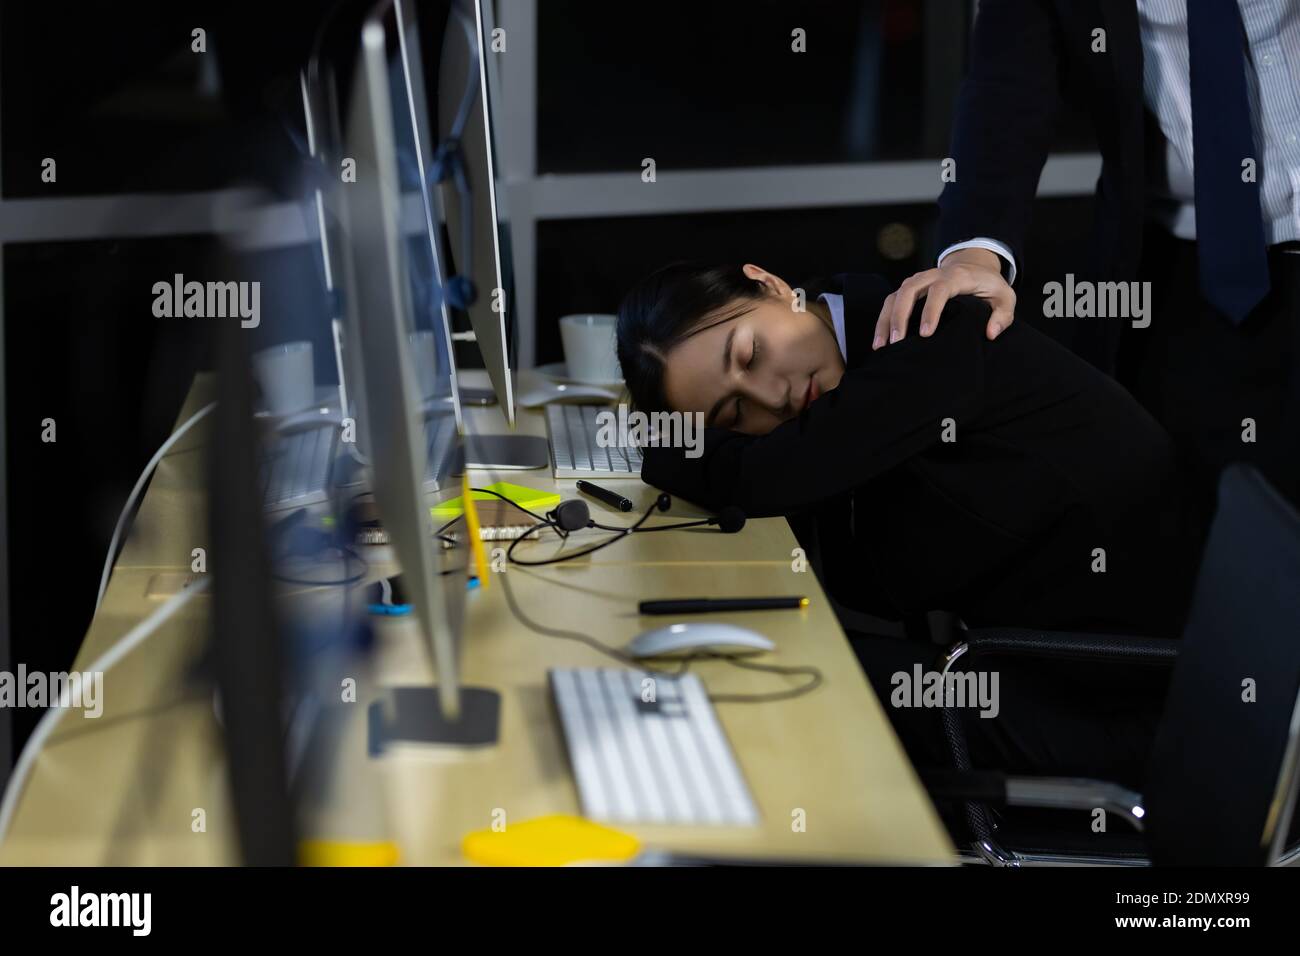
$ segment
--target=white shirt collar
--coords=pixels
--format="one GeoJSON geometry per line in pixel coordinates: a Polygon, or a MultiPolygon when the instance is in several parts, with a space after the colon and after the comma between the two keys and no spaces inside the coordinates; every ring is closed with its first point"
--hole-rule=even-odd
{"type": "Polygon", "coordinates": [[[833,326],[839,349],[847,362],[847,353],[843,297],[839,294],[825,293],[819,296],[819,300],[825,303],[830,310],[833,326]]]}

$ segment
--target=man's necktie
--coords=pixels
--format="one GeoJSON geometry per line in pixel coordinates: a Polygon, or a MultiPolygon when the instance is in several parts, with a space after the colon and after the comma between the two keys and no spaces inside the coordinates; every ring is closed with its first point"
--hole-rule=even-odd
{"type": "Polygon", "coordinates": [[[1236,0],[1188,0],[1188,16],[1195,208],[1200,286],[1205,298],[1238,324],[1266,295],[1270,285],[1258,180],[1262,162],[1253,142],[1246,82],[1243,28],[1236,0]],[[1253,159],[1254,175],[1244,182],[1243,160],[1253,159]]]}

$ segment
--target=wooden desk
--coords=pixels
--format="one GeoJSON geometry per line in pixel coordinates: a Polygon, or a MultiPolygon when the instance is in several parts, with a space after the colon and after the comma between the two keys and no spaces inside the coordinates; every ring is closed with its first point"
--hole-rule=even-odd
{"type": "MultiPolygon", "coordinates": [[[[773,703],[718,703],[716,709],[763,816],[758,828],[631,828],[647,847],[714,856],[786,860],[951,863],[953,850],[812,573],[792,570],[793,537],[783,519],[750,521],[738,535],[706,531],[634,536],[584,559],[536,569],[511,566],[485,589],[469,592],[461,656],[463,683],[491,687],[502,694],[501,743],[485,750],[451,754],[395,749],[377,762],[364,757],[364,703],[388,684],[417,684],[433,678],[426,652],[409,618],[381,621],[373,674],[350,711],[343,745],[354,774],[375,769],[392,834],[409,864],[460,864],[462,836],[489,827],[502,810],[510,822],[550,813],[578,813],[578,799],[545,680],[548,666],[610,666],[613,662],[588,646],[539,633],[534,627],[579,631],[607,644],[619,646],[652,623],[635,612],[641,597],[804,593],[812,604],[800,612],[756,612],[716,618],[756,628],[778,643],[773,663],[814,665],[825,683],[809,695],[773,703]]],[[[196,691],[183,679],[205,640],[208,597],[201,595],[104,678],[104,715],[95,721],[69,710],[39,759],[0,857],[7,864],[194,864],[238,862],[219,734],[210,695],[196,691]],[[204,833],[191,828],[196,807],[207,816],[204,833]]],[[[203,427],[198,425],[161,463],[74,667],[84,668],[159,603],[145,593],[158,574],[189,571],[191,548],[206,546],[202,463],[203,427]]],[[[708,661],[691,666],[715,694],[757,694],[788,688],[795,679],[708,661]]],[[[573,484],[539,472],[472,473],[474,484],[505,480],[574,495],[573,484]]],[[[655,499],[653,489],[626,480],[617,486],[641,508],[655,499]]],[[[210,383],[200,377],[177,424],[202,405],[210,383]]],[[[500,431],[496,409],[474,409],[471,424],[500,431]]],[[[542,415],[523,412],[519,430],[544,435],[542,415]]],[[[651,520],[684,520],[700,512],[677,502],[669,515],[651,520]]],[[[621,525],[634,519],[610,510],[599,519],[621,525]]],[[[392,570],[371,554],[375,576],[392,570]]],[[[537,542],[528,550],[543,554],[555,545],[537,542]]]]}

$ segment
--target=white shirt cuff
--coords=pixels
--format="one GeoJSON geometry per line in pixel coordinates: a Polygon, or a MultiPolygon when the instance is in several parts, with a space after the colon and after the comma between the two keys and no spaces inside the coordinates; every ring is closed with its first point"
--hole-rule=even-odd
{"type": "Polygon", "coordinates": [[[1008,285],[1014,284],[1017,271],[1015,260],[1011,250],[1004,244],[996,240],[982,237],[958,243],[947,248],[938,256],[937,265],[941,265],[946,256],[955,251],[968,248],[979,248],[991,251],[998,255],[1009,264],[1008,285]]]}

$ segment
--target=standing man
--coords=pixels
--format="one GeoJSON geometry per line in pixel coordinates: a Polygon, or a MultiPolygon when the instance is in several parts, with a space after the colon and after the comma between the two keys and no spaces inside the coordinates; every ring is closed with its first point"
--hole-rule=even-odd
{"type": "Polygon", "coordinates": [[[952,149],[956,177],[941,193],[938,267],[911,276],[884,302],[872,346],[880,349],[905,335],[916,300],[925,298],[918,334],[931,335],[948,298],[965,293],[984,297],[994,308],[985,333],[992,340],[1015,319],[1015,309],[1040,309],[1039,290],[1012,291],[1028,254],[1025,241],[1032,203],[1062,101],[1078,101],[1095,128],[1102,158],[1090,257],[1080,276],[1098,282],[1150,282],[1149,325],[1138,329],[1123,317],[1085,319],[1091,340],[1082,351],[1125,384],[1173,435],[1189,477],[1207,502],[1222,466],[1235,459],[1253,462],[1289,497],[1300,501],[1300,0],[980,0],[974,27],[970,70],[961,86],[952,149]]]}

